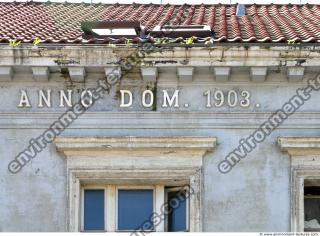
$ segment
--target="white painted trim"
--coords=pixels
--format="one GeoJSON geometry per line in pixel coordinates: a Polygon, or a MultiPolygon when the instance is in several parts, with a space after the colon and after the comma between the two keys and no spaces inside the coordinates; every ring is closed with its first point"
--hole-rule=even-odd
{"type": "Polygon", "coordinates": [[[107,202],[106,209],[107,221],[107,225],[106,223],[107,229],[106,227],[107,232],[115,232],[116,228],[116,209],[115,207],[117,203],[116,202],[116,186],[114,185],[107,185],[107,202]]]}
{"type": "MultiPolygon", "coordinates": [[[[161,208],[165,203],[165,194],[164,185],[156,185],[155,192],[155,197],[156,195],[155,202],[155,211],[153,211],[159,215],[161,215],[161,208]]],[[[165,230],[164,223],[163,219],[159,224],[160,225],[155,225],[155,231],[158,232],[164,232],[165,230]]]]}

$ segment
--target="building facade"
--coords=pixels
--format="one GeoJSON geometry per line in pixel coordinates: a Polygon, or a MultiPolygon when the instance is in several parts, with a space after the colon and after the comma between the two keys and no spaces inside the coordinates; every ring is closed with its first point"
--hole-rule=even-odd
{"type": "Polygon", "coordinates": [[[138,231],[319,231],[320,227],[320,136],[319,76],[320,54],[320,5],[165,5],[139,4],[125,5],[48,3],[0,3],[0,95],[0,151],[2,159],[0,166],[0,231],[138,231]]]}

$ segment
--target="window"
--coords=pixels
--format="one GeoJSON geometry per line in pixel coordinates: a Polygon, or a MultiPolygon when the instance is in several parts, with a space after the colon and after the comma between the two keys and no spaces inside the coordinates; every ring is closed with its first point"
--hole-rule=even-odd
{"type": "Polygon", "coordinates": [[[169,206],[169,212],[166,223],[168,233],[169,232],[189,231],[188,230],[188,226],[187,224],[188,220],[187,216],[188,208],[187,210],[188,205],[188,201],[187,194],[185,191],[181,191],[181,188],[169,188],[166,190],[167,194],[167,202],[169,206]]]}
{"type": "Polygon", "coordinates": [[[104,230],[104,222],[105,218],[104,213],[104,203],[105,195],[104,190],[85,190],[84,193],[84,230],[104,230]]]}
{"type": "Polygon", "coordinates": [[[92,32],[96,33],[97,35],[106,36],[115,36],[124,35],[137,36],[137,34],[134,28],[124,28],[122,29],[92,29],[92,32]]]}
{"type": "Polygon", "coordinates": [[[154,212],[153,207],[153,190],[144,190],[140,189],[136,190],[118,189],[118,230],[140,230],[138,229],[145,230],[153,230],[154,228],[153,224],[149,224],[145,229],[142,224],[148,219],[149,219],[153,212],[154,212]]]}
{"type": "Polygon", "coordinates": [[[310,231],[319,232],[320,230],[320,185],[316,186],[313,186],[309,184],[312,183],[318,182],[320,181],[315,181],[305,180],[304,189],[304,230],[306,231],[310,231]]]}
{"type": "MultiPolygon", "coordinates": [[[[104,202],[103,206],[104,210],[104,231],[112,232],[121,230],[121,221],[118,229],[118,190],[153,190],[153,212],[161,216],[164,204],[168,204],[168,198],[172,199],[172,194],[168,197],[169,189],[174,187],[189,186],[190,194],[186,198],[185,214],[180,219],[179,215],[184,203],[183,198],[177,194],[182,200],[181,208],[175,208],[174,202],[171,203],[171,208],[174,212],[164,220],[153,219],[144,223],[144,229],[153,227],[153,231],[161,232],[166,231],[179,231],[202,232],[201,200],[203,156],[215,149],[217,139],[213,137],[190,137],[186,136],[172,137],[59,137],[55,139],[55,144],[59,153],[62,153],[67,160],[68,186],[68,198],[67,221],[68,231],[76,232],[85,230],[84,202],[85,190],[104,190],[104,202]],[[183,218],[188,220],[184,224],[179,221],[183,218]]],[[[88,208],[85,212],[91,212],[88,208]]]]}
{"type": "Polygon", "coordinates": [[[103,186],[99,189],[94,186],[83,186],[82,227],[83,231],[108,231],[107,229],[114,231],[156,231],[157,225],[161,223],[159,220],[164,221],[165,227],[165,231],[171,232],[188,231],[188,220],[189,204],[186,186],[182,187],[166,187],[162,185],[150,186],[131,186],[109,185],[103,186]],[[108,204],[114,197],[116,204],[108,204]],[[112,230],[112,222],[115,222],[115,228],[112,230]],[[161,203],[161,206],[156,206],[156,202],[161,203]],[[155,212],[159,218],[155,219],[155,212]],[[107,214],[109,210],[112,214],[107,214]]]}
{"type": "Polygon", "coordinates": [[[213,32],[209,25],[180,25],[176,26],[170,25],[166,25],[162,26],[158,25],[154,27],[154,28],[150,33],[152,36],[157,37],[162,37],[166,35],[170,34],[170,37],[193,37],[191,36],[200,37],[209,37],[213,36],[213,32]]]}
{"type": "Polygon", "coordinates": [[[143,31],[140,25],[140,21],[86,21],[81,23],[81,28],[83,32],[83,37],[87,39],[94,37],[95,38],[102,39],[108,37],[119,38],[117,37],[133,38],[138,36],[143,33],[143,31]]]}

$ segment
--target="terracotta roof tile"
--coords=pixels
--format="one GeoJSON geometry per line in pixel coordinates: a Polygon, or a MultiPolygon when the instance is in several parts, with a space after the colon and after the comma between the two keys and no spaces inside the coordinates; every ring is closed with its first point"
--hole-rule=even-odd
{"type": "MultiPolygon", "coordinates": [[[[0,3],[0,42],[7,42],[11,39],[21,40],[25,42],[31,42],[38,37],[49,43],[96,43],[98,39],[87,40],[82,38],[81,22],[88,21],[123,21],[127,20],[140,22],[148,34],[156,25],[209,25],[214,34],[213,42],[285,42],[292,40],[299,42],[320,42],[320,5],[258,5],[254,4],[246,5],[246,16],[236,17],[236,5],[224,5],[220,4],[212,5],[205,4],[197,5],[191,5],[185,4],[180,6],[176,5],[136,4],[105,4],[49,3],[17,3],[13,3],[0,3]]],[[[122,37],[116,39],[108,38],[103,39],[102,43],[124,43],[126,39],[122,37]]],[[[132,42],[141,42],[146,39],[136,37],[132,42]]],[[[182,38],[172,39],[172,42],[180,42],[182,38]]],[[[150,38],[150,42],[156,40],[150,38]]]]}
{"type": "Polygon", "coordinates": [[[197,15],[196,20],[196,22],[195,23],[199,25],[202,25],[204,20],[206,9],[206,8],[203,3],[197,10],[196,17],[197,15]]]}
{"type": "MultiPolygon", "coordinates": [[[[212,28],[210,29],[214,29],[216,15],[215,12],[215,6],[214,8],[213,6],[209,8],[209,14],[207,20],[207,24],[212,28]]],[[[203,24],[205,15],[205,7],[204,9],[204,13],[203,11],[204,16],[203,18],[201,17],[199,21],[199,22],[203,22],[200,24],[203,24]]]]}
{"type": "Polygon", "coordinates": [[[168,8],[164,16],[160,21],[159,25],[162,26],[166,25],[166,23],[167,25],[172,16],[174,11],[175,11],[175,6],[170,6],[172,7],[168,8]]]}

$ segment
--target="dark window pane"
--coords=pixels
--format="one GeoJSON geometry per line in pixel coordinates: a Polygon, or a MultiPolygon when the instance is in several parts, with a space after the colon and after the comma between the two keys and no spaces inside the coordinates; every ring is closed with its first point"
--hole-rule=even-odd
{"type": "Polygon", "coordinates": [[[316,195],[320,196],[320,187],[314,186],[306,186],[304,189],[304,195],[316,195]]]}
{"type": "Polygon", "coordinates": [[[84,230],[104,230],[104,190],[84,190],[84,230]]]}
{"type": "Polygon", "coordinates": [[[153,190],[118,190],[118,230],[136,230],[140,229],[145,230],[153,230],[153,224],[150,220],[153,212],[153,190]]]}
{"type": "Polygon", "coordinates": [[[304,205],[305,231],[319,231],[320,227],[320,187],[316,186],[305,186],[304,191],[305,197],[304,201],[304,205]]]}
{"type": "Polygon", "coordinates": [[[186,201],[187,203],[186,198],[185,192],[179,191],[175,191],[177,192],[168,192],[168,196],[169,212],[170,212],[168,216],[168,231],[170,232],[185,231],[187,230],[186,219],[186,201]]]}

